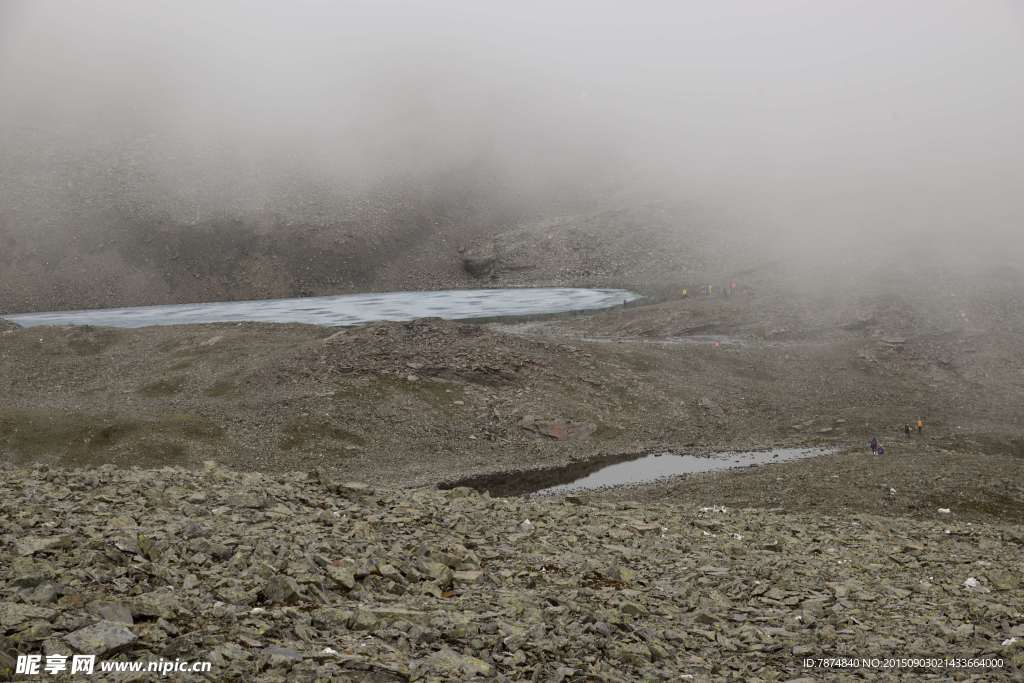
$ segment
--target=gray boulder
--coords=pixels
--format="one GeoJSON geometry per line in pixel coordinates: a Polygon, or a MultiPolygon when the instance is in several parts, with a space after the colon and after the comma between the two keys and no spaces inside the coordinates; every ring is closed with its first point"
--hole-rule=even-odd
{"type": "Polygon", "coordinates": [[[477,676],[488,676],[492,673],[493,667],[483,660],[470,656],[460,654],[446,647],[428,658],[426,662],[429,671],[443,675],[451,680],[465,679],[477,676]]]}
{"type": "Polygon", "coordinates": [[[264,587],[262,592],[267,601],[273,604],[292,604],[300,600],[299,589],[296,583],[292,578],[279,574],[275,574],[269,579],[264,587]]]}
{"type": "Polygon", "coordinates": [[[133,643],[138,637],[123,624],[104,620],[92,625],[77,630],[65,636],[64,640],[79,653],[94,654],[101,657],[119,650],[133,643]]]}
{"type": "Polygon", "coordinates": [[[488,244],[464,252],[462,261],[463,269],[472,276],[479,278],[488,276],[492,274],[497,262],[497,253],[493,244],[488,244]]]}

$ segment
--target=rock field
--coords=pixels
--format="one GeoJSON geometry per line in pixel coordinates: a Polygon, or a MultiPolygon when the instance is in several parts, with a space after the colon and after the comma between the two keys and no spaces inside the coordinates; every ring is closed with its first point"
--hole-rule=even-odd
{"type": "Polygon", "coordinates": [[[201,470],[31,467],[0,467],[0,675],[9,676],[17,653],[96,653],[101,658],[211,660],[206,680],[247,681],[535,680],[540,681],[717,680],[771,681],[901,678],[905,680],[1010,680],[1024,675],[1024,530],[1018,525],[974,524],[956,519],[917,520],[860,514],[822,515],[713,507],[699,508],[575,497],[558,499],[492,498],[468,490],[380,489],[341,480],[326,470],[270,475],[230,470],[210,462],[201,470]],[[880,658],[984,658],[1001,660],[1002,668],[805,670],[805,657],[880,658]]]}

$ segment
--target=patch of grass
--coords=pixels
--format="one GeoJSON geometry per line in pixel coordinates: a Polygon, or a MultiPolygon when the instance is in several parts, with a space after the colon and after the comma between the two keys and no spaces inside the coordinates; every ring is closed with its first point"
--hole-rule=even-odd
{"type": "Polygon", "coordinates": [[[620,355],[617,359],[632,370],[642,372],[648,372],[657,370],[664,364],[660,359],[654,358],[639,352],[624,354],[620,355]]]}
{"type": "Polygon", "coordinates": [[[156,350],[161,353],[167,353],[175,350],[180,347],[182,342],[178,338],[173,338],[156,344],[156,350]]]}
{"type": "Polygon", "coordinates": [[[186,414],[171,414],[155,420],[121,416],[101,416],[76,413],[57,413],[28,410],[2,410],[0,414],[0,446],[12,452],[33,458],[58,455],[69,464],[104,460],[109,453],[127,448],[137,449],[139,455],[145,457],[150,451],[180,459],[184,453],[184,441],[212,441],[223,437],[223,431],[218,424],[202,416],[186,414]]]}
{"type": "Polygon", "coordinates": [[[143,426],[138,422],[126,420],[117,420],[95,427],[89,430],[89,436],[85,438],[86,443],[90,445],[94,448],[107,448],[121,441],[126,437],[140,430],[143,426]]]}
{"type": "Polygon", "coordinates": [[[165,378],[141,387],[137,392],[143,395],[150,398],[170,396],[179,393],[183,388],[187,379],[183,376],[174,376],[176,377],[165,378]]]}
{"type": "Polygon", "coordinates": [[[341,399],[366,400],[381,400],[390,389],[391,383],[386,376],[374,375],[353,375],[347,376],[336,385],[334,392],[335,397],[341,399]]]}
{"type": "Polygon", "coordinates": [[[180,413],[167,415],[161,420],[153,425],[154,431],[158,433],[177,434],[195,440],[215,440],[223,437],[223,429],[219,424],[207,418],[191,414],[180,413]]]}
{"type": "Polygon", "coordinates": [[[449,407],[454,400],[461,400],[464,396],[464,390],[462,385],[451,382],[428,378],[421,378],[414,383],[407,380],[399,380],[400,384],[399,390],[408,392],[427,403],[437,407],[449,407]]]}
{"type": "Polygon", "coordinates": [[[360,446],[365,444],[365,439],[361,436],[345,429],[328,418],[298,417],[289,421],[282,430],[283,435],[279,445],[283,449],[290,450],[304,446],[311,441],[327,441],[340,442],[346,445],[353,445],[360,446]]]}
{"type": "Polygon", "coordinates": [[[32,411],[5,411],[0,414],[0,443],[11,450],[34,456],[66,451],[83,452],[110,447],[141,428],[141,423],[133,420],[117,419],[90,419],[76,414],[55,414],[32,411]]]}
{"type": "Polygon", "coordinates": [[[217,398],[235,395],[239,394],[239,388],[237,384],[227,380],[219,380],[205,389],[203,393],[207,396],[217,398]]]}
{"type": "Polygon", "coordinates": [[[1007,455],[1019,458],[1024,458],[1024,438],[1011,435],[989,434],[980,434],[962,435],[958,434],[946,439],[946,446],[952,449],[969,452],[976,451],[990,455],[1007,455]]]}
{"type": "Polygon", "coordinates": [[[337,386],[334,393],[336,399],[353,401],[372,402],[382,401],[395,396],[408,396],[419,400],[435,408],[448,407],[456,400],[464,399],[464,386],[458,383],[427,377],[423,377],[411,382],[403,377],[384,375],[374,375],[368,377],[354,378],[337,386]]]}
{"type": "Polygon", "coordinates": [[[158,467],[185,465],[188,459],[186,446],[182,443],[160,439],[143,439],[133,444],[130,451],[112,451],[99,450],[65,454],[61,459],[62,464],[70,466],[96,465],[111,463],[123,466],[158,467]]]}
{"type": "Polygon", "coordinates": [[[620,429],[597,423],[597,427],[590,437],[596,440],[613,440],[622,436],[622,432],[620,429]]]}
{"type": "Polygon", "coordinates": [[[946,497],[931,496],[926,498],[927,510],[934,510],[940,507],[953,508],[956,514],[967,517],[976,516],[988,517],[1005,522],[1020,523],[1024,518],[1024,499],[1017,498],[989,490],[981,497],[946,497]]]}
{"type": "Polygon", "coordinates": [[[102,328],[97,328],[90,326],[73,327],[68,334],[67,341],[68,347],[78,355],[97,355],[115,344],[124,336],[124,332],[116,329],[102,328]]]}
{"type": "Polygon", "coordinates": [[[150,462],[162,466],[170,465],[186,460],[186,450],[184,445],[176,442],[160,440],[147,440],[139,443],[139,451],[140,459],[144,462],[150,462]]]}

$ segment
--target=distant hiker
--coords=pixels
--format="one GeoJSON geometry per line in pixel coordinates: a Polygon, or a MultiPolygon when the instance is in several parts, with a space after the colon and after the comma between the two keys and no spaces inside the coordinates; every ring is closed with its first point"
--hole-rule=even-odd
{"type": "Polygon", "coordinates": [[[917,431],[919,435],[922,434],[924,426],[924,422],[923,417],[919,417],[917,420],[916,425],[917,431]]]}
{"type": "Polygon", "coordinates": [[[688,289],[684,287],[681,291],[681,297],[684,299],[688,298],[688,289]]]}
{"type": "Polygon", "coordinates": [[[872,436],[871,441],[870,439],[869,445],[873,454],[877,454],[878,450],[880,446],[878,441],[877,436],[872,436]]]}
{"type": "Polygon", "coordinates": [[[737,287],[737,283],[735,280],[731,280],[729,285],[729,289],[734,291],[737,287]]]}
{"type": "Polygon", "coordinates": [[[905,435],[909,438],[911,435],[911,428],[909,423],[904,424],[904,429],[905,435]]]}

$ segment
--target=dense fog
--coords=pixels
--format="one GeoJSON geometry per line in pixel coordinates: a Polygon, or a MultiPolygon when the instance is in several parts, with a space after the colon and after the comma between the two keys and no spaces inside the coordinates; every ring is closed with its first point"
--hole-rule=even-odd
{"type": "Polygon", "coordinates": [[[254,220],[267,213],[333,220],[367,195],[465,191],[477,201],[513,206],[525,215],[579,206],[668,199],[708,207],[724,229],[757,232],[791,248],[864,246],[882,252],[917,244],[957,255],[1020,254],[1024,236],[1024,7],[1014,2],[674,2],[245,2],[7,1],[0,5],[0,228],[23,234],[58,233],[113,208],[138,216],[160,211],[186,223],[222,213],[254,220]]]}

